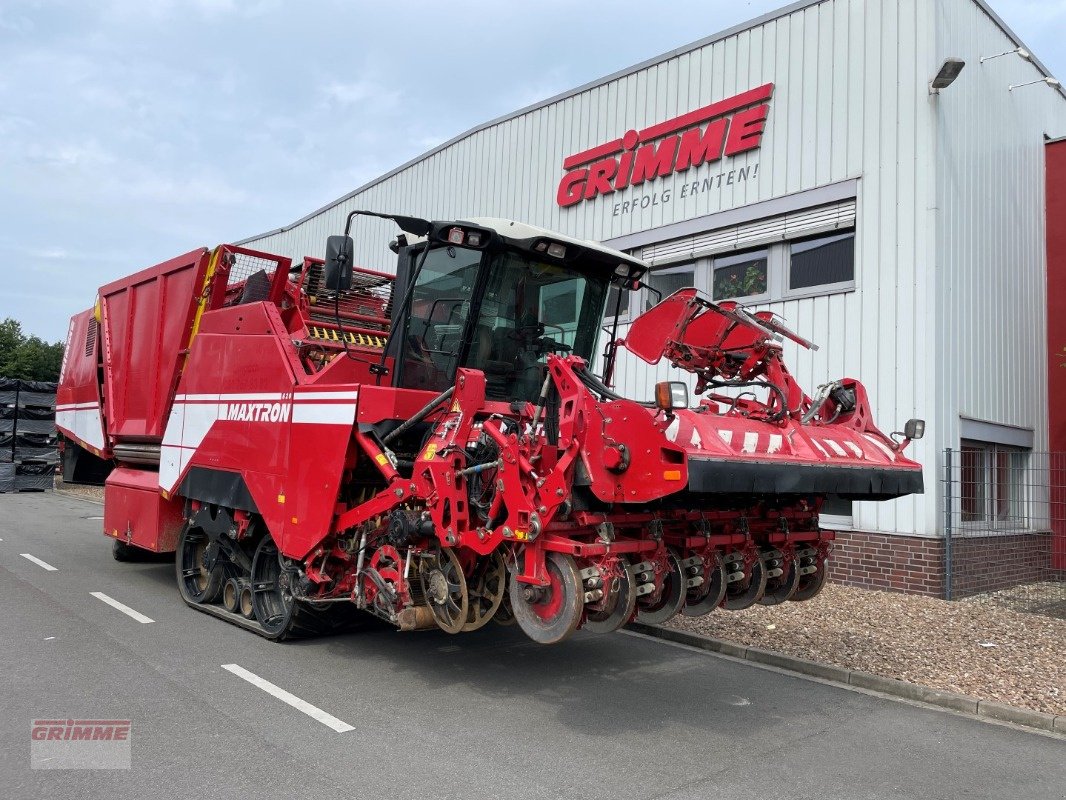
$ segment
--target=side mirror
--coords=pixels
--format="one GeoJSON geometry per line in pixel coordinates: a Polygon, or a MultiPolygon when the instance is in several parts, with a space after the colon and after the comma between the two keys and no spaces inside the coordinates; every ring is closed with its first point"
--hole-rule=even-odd
{"type": "Polygon", "coordinates": [[[921,419],[910,419],[905,425],[904,430],[904,434],[907,439],[915,440],[919,440],[924,437],[925,421],[921,419]]]}
{"type": "Polygon", "coordinates": [[[351,236],[343,235],[335,235],[327,238],[324,274],[326,289],[336,291],[348,290],[351,286],[353,273],[354,249],[354,242],[351,236]]]}

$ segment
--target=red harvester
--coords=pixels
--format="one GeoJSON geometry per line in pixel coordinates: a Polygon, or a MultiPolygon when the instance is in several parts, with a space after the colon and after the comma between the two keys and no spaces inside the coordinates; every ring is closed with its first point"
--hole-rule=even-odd
{"type": "Polygon", "coordinates": [[[176,552],[176,577],[184,602],[276,640],[321,631],[336,617],[334,603],[361,608],[406,630],[437,626],[453,633],[514,621],[536,642],[557,643],[578,628],[609,632],[635,619],[656,624],[675,616],[812,598],[825,583],[832,533],[819,529],[819,509],[827,496],[880,501],[922,491],[921,466],[902,455],[906,444],[923,433],[920,419],[891,437],[876,429],[863,385],[844,378],[806,396],[782,362],[781,338],[812,346],[768,313],[702,299],[693,288],[680,290],[634,320],[625,339],[607,342],[604,377],[590,371],[610,289],[638,289],[647,266],[622,252],[498,218],[437,222],[377,214],[398,223],[396,276],[353,267],[351,238],[330,236],[326,259],[292,260],[231,245],[198,250],[101,287],[95,307],[72,318],[57,402],[57,423],[67,439],[63,475],[69,481],[106,479],[104,525],[120,561],[145,551],[176,552]],[[694,374],[699,403],[691,407],[686,383],[660,382],[648,402],[623,398],[610,389],[610,373],[619,345],[652,364],[663,359],[694,374]]]}

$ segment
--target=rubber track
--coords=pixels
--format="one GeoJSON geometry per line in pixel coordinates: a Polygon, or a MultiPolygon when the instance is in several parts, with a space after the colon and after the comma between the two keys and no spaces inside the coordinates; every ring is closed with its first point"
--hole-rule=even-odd
{"type": "Polygon", "coordinates": [[[297,608],[297,620],[284,635],[276,637],[268,635],[255,619],[246,619],[243,615],[227,611],[219,604],[195,604],[182,597],[184,603],[190,608],[225,621],[272,641],[287,641],[312,638],[349,632],[365,627],[361,621],[354,619],[355,615],[354,608],[350,614],[339,614],[331,610],[321,613],[305,608],[297,608]]]}

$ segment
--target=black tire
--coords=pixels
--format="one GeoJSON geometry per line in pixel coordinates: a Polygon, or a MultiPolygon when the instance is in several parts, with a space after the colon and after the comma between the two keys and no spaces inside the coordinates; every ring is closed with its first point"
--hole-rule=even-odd
{"type": "Polygon", "coordinates": [[[115,561],[126,563],[135,563],[147,560],[149,553],[141,548],[126,543],[117,539],[113,541],[112,554],[115,561]]]}
{"type": "Polygon", "coordinates": [[[727,588],[726,595],[722,602],[721,607],[728,610],[742,610],[750,607],[758,602],[764,595],[767,583],[767,576],[765,567],[761,558],[757,558],[752,565],[752,573],[749,580],[737,581],[740,585],[735,589],[731,588],[737,584],[732,584],[727,588]]]}
{"type": "Polygon", "coordinates": [[[311,637],[323,633],[328,627],[325,614],[316,612],[294,598],[289,587],[294,574],[282,568],[277,547],[270,535],[266,535],[260,542],[252,559],[251,574],[252,604],[254,616],[266,638],[277,641],[311,637]]]}
{"type": "Polygon", "coordinates": [[[175,572],[180,593],[185,601],[195,605],[213,603],[219,599],[224,577],[224,569],[220,559],[209,570],[204,563],[204,557],[208,540],[207,534],[198,528],[194,528],[186,524],[180,533],[175,561],[175,572]]]}
{"type": "Polygon", "coordinates": [[[820,562],[818,571],[811,575],[806,575],[801,577],[797,588],[790,598],[791,601],[800,602],[804,602],[812,599],[820,593],[826,583],[828,571],[828,560],[824,559],[820,562]]]}
{"type": "Polygon", "coordinates": [[[576,629],[581,619],[584,606],[584,596],[581,580],[574,560],[571,556],[550,551],[545,558],[545,565],[551,584],[537,600],[527,601],[525,592],[527,585],[517,581],[518,571],[513,572],[510,578],[510,594],[513,611],[516,621],[526,635],[539,644],[556,644],[568,638],[576,629]]]}
{"type": "Polygon", "coordinates": [[[711,569],[709,573],[704,574],[704,582],[701,586],[688,590],[685,604],[681,611],[684,616],[693,617],[708,614],[721,605],[727,589],[724,563],[719,560],[716,566],[711,569]]]}
{"type": "Polygon", "coordinates": [[[800,584],[801,578],[799,574],[797,560],[792,558],[787,565],[787,569],[782,576],[768,580],[766,589],[762,598],[758,599],[759,604],[770,606],[786,602],[792,598],[800,584]]]}
{"type": "Polygon", "coordinates": [[[664,623],[678,614],[684,606],[686,598],[685,580],[678,555],[670,549],[668,555],[669,571],[665,578],[662,592],[658,600],[654,602],[642,602],[647,596],[637,599],[636,620],[644,624],[655,625],[664,623]]]}
{"type": "Polygon", "coordinates": [[[621,574],[611,579],[611,586],[607,586],[608,598],[602,611],[586,611],[586,617],[582,629],[594,633],[606,633],[613,632],[629,622],[632,618],[636,607],[636,580],[629,565],[624,565],[621,574]]]}

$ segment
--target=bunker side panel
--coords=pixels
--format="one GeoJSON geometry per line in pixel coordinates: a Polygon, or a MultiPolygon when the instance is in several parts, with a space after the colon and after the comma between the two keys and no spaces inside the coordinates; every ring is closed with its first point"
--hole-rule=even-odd
{"type": "Polygon", "coordinates": [[[296,558],[304,556],[329,533],[358,397],[358,385],[300,385],[293,370],[288,338],[275,306],[261,302],[219,309],[204,315],[181,379],[162,448],[160,484],[165,491],[174,491],[191,469],[197,468],[199,478],[185,485],[204,485],[204,472],[240,474],[248,494],[284,554],[296,558]]]}
{"type": "Polygon", "coordinates": [[[159,441],[162,437],[182,361],[182,354],[188,344],[209,260],[208,251],[201,248],[100,288],[100,296],[104,345],[106,410],[109,433],[115,441],[159,441]]]}

